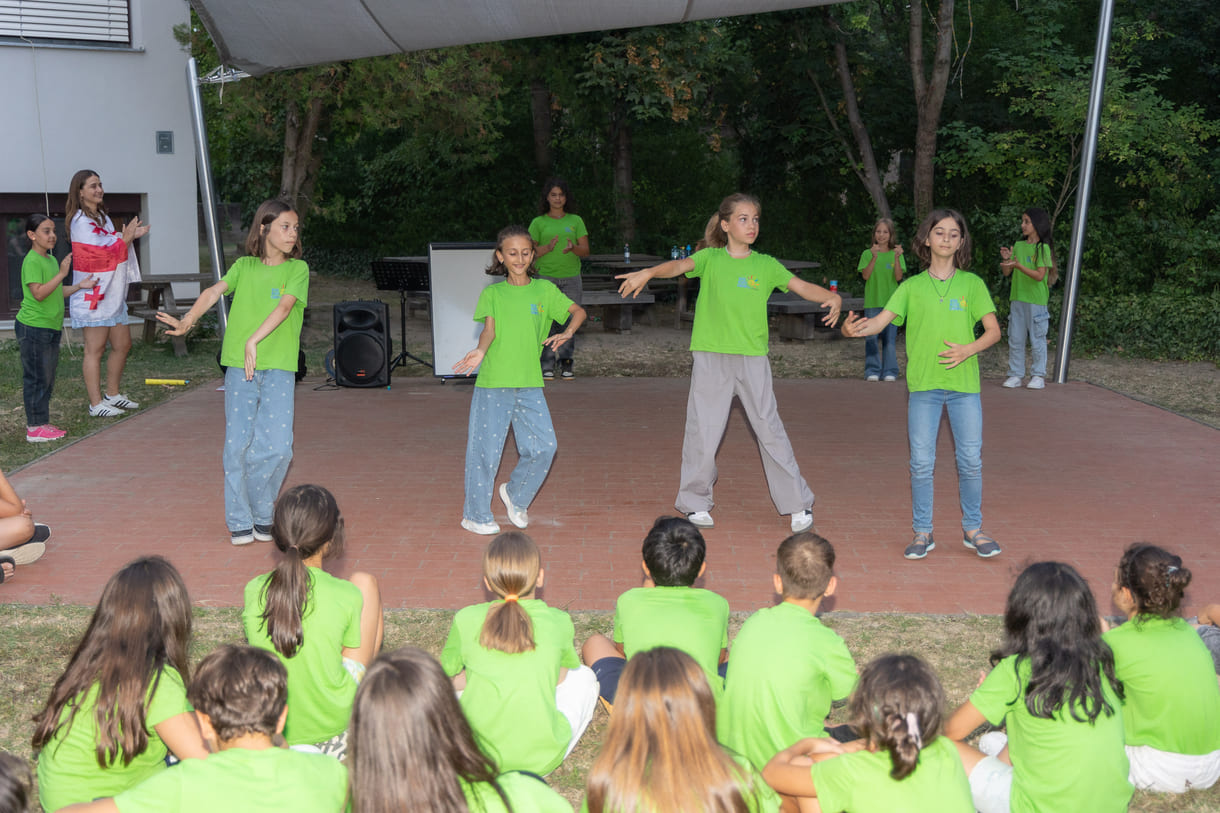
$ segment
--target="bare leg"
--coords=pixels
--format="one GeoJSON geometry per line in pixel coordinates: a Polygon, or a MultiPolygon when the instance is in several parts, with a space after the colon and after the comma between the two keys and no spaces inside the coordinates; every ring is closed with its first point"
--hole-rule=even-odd
{"type": "Polygon", "coordinates": [[[34,522],[30,516],[22,515],[0,518],[0,553],[7,549],[23,544],[30,540],[35,531],[34,522]]]}
{"type": "Polygon", "coordinates": [[[355,648],[343,648],[342,652],[345,657],[358,661],[367,667],[380,651],[384,632],[384,621],[379,586],[376,578],[366,572],[354,572],[348,580],[360,589],[364,599],[360,622],[361,634],[361,645],[355,648]]]}
{"type": "Polygon", "coordinates": [[[121,380],[127,358],[132,346],[130,327],[124,324],[110,327],[108,335],[112,351],[107,359],[107,384],[106,391],[109,396],[119,395],[121,380]]]}
{"type": "Polygon", "coordinates": [[[83,331],[84,337],[84,349],[82,365],[82,374],[91,406],[97,406],[102,400],[100,381],[100,373],[101,361],[110,332],[110,327],[84,327],[83,331]]]}
{"type": "Polygon", "coordinates": [[[612,640],[603,634],[595,634],[589,638],[583,646],[581,652],[583,662],[590,666],[600,659],[607,657],[623,657],[623,653],[620,652],[612,640]]]}

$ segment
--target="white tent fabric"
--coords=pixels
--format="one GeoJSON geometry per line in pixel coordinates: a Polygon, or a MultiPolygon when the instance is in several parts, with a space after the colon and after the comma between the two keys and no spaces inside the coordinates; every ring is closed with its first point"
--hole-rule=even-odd
{"type": "Polygon", "coordinates": [[[326,0],[320,3],[303,0],[191,0],[226,64],[255,76],[282,69],[447,46],[591,31],[659,25],[830,4],[844,0],[447,0],[326,0]]]}

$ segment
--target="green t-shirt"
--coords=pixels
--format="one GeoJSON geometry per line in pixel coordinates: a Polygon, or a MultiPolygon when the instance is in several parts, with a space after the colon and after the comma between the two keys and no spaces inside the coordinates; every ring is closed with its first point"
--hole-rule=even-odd
{"type": "Polygon", "coordinates": [[[551,282],[533,278],[526,286],[516,286],[503,281],[482,289],[473,319],[482,323],[488,317],[493,317],[495,334],[478,371],[476,386],[486,388],[512,388],[543,387],[543,381],[539,359],[542,343],[548,335],[551,323],[566,324],[573,302],[551,282]]]}
{"type": "MultiPolygon", "coordinates": [[[[889,753],[884,751],[872,752],[864,750],[838,756],[814,764],[810,769],[819,804],[824,811],[851,811],[855,813],[973,813],[974,808],[968,779],[955,745],[947,737],[940,736],[921,750],[916,770],[900,781],[891,778],[892,763],[889,753]]],[[[1078,809],[1065,807],[1060,810],[1078,809]]]]}
{"type": "Polygon", "coordinates": [[[751,356],[767,355],[769,334],[767,308],[768,298],[773,290],[785,291],[793,275],[772,257],[752,251],[748,256],[741,258],[730,257],[725,248],[705,248],[691,255],[695,268],[686,276],[700,279],[695,318],[692,329],[691,350],[751,356]]]}
{"type": "Polygon", "coordinates": [[[236,260],[222,280],[233,297],[222,347],[221,364],[227,367],[243,367],[245,363],[245,343],[274,310],[284,295],[296,297],[294,306],[286,319],[258,344],[256,369],[297,371],[301,329],[308,296],[309,272],[307,264],[297,259],[290,259],[276,266],[265,265],[259,258],[247,256],[236,260]]]}
{"type": "MultiPolygon", "coordinates": [[[[164,770],[168,749],[157,734],[154,727],[173,717],[191,710],[181,676],[172,666],[164,666],[154,686],[150,684],[145,710],[148,745],[144,752],[134,757],[129,765],[124,765],[121,757],[106,769],[99,767],[96,757],[98,731],[94,716],[98,687],[95,683],[80,700],[75,718],[70,726],[61,727],[39,754],[37,769],[40,800],[46,810],[51,811],[72,804],[115,795],[164,770]]],[[[60,718],[62,723],[67,720],[71,709],[66,707],[60,718]]]]}
{"type": "MultiPolygon", "coordinates": [[[[890,297],[898,287],[899,281],[894,279],[894,259],[895,251],[891,251],[878,253],[873,270],[865,285],[864,308],[881,308],[885,306],[890,297]]],[[[861,256],[857,270],[862,272],[872,259],[871,249],[865,249],[861,256]]],[[[899,256],[898,260],[901,271],[906,274],[905,254],[899,256]]]]}
{"type": "Polygon", "coordinates": [[[54,278],[59,273],[59,264],[53,256],[45,256],[34,250],[30,250],[24,258],[21,271],[22,292],[23,296],[16,319],[27,326],[57,330],[62,330],[65,310],[62,282],[40,302],[30,293],[29,284],[42,284],[54,278]]]}
{"type": "MultiPolygon", "coordinates": [[[[1049,298],[1049,287],[1047,277],[1039,281],[1034,280],[1018,269],[1014,268],[1011,274],[1011,287],[1010,300],[1026,302],[1046,306],[1049,298]]],[[[1041,267],[1050,269],[1052,265],[1051,249],[1047,244],[1040,242],[1032,244],[1024,241],[1019,241],[1012,247],[1012,258],[1025,267],[1034,270],[1041,267]]]]}
{"type": "MultiPolygon", "coordinates": [[[[740,766],[746,780],[741,790],[750,813],[777,813],[780,809],[780,797],[763,779],[744,757],[730,752],[729,756],[740,766]]],[[[581,813],[588,813],[589,809],[587,798],[582,801],[581,813]]],[[[613,813],[641,813],[638,811],[613,811],[613,813]]],[[[646,813],[667,813],[663,811],[650,810],[646,813]]]]}
{"type": "Polygon", "coordinates": [[[566,212],[562,218],[553,218],[547,213],[534,218],[529,227],[531,238],[541,246],[548,245],[553,238],[558,237],[558,241],[552,251],[537,257],[535,265],[541,275],[557,278],[565,278],[579,276],[581,269],[581,258],[573,252],[563,253],[569,239],[574,247],[580,238],[589,236],[582,217],[566,212]]]}
{"type": "Polygon", "coordinates": [[[333,757],[278,748],[257,749],[231,748],[211,755],[202,760],[188,760],[116,796],[114,802],[121,813],[257,813],[276,810],[306,813],[337,813],[344,809],[347,791],[347,774],[345,766],[333,757]]]}
{"type": "Polygon", "coordinates": [[[524,770],[542,775],[550,772],[561,763],[572,733],[569,722],[556,706],[556,692],[561,668],[575,669],[581,664],[574,648],[574,625],[569,615],[536,599],[523,599],[519,602],[532,621],[535,649],[514,655],[482,646],[478,640],[488,611],[500,601],[467,606],[456,614],[439,660],[447,675],[455,676],[465,668],[467,685],[459,701],[481,745],[503,771],[524,770]]]}
{"type": "Polygon", "coordinates": [[[364,597],[355,585],[331,575],[319,568],[308,567],[310,586],[302,623],[303,643],[290,659],[275,650],[261,617],[265,606],[263,590],[270,574],[258,576],[245,585],[243,622],[248,644],[276,653],[285,666],[288,676],[288,716],[283,736],[290,745],[322,743],[347,729],[357,684],[342,664],[342,649],[359,647],[361,643],[360,619],[364,597]]]}
{"type": "Polygon", "coordinates": [[[727,600],[712,591],[700,588],[673,586],[632,588],[619,596],[616,603],[613,640],[623,645],[626,657],[630,659],[635,653],[663,646],[677,648],[687,653],[704,669],[718,702],[723,693],[723,683],[718,674],[720,652],[729,644],[727,634],[729,607],[727,600]]]}
{"type": "Polygon", "coordinates": [[[1024,701],[1031,673],[1030,661],[1026,657],[1017,665],[1018,656],[1014,655],[1000,661],[971,696],[970,702],[993,725],[1006,724],[1009,751],[1014,769],[1010,806],[1012,813],[1040,811],[1087,811],[1098,813],[1126,811],[1133,792],[1128,780],[1129,764],[1124,746],[1121,704],[1103,676],[1103,696],[1115,711],[1111,716],[1101,713],[1093,723],[1081,722],[1073,718],[1067,708],[1060,708],[1052,719],[1032,717],[1024,701]]]}
{"type": "Polygon", "coordinates": [[[987,313],[994,313],[995,309],[985,283],[976,275],[959,269],[946,283],[935,280],[926,271],[903,281],[885,305],[885,309],[897,315],[894,324],[906,324],[907,374],[908,389],[912,392],[940,389],[971,394],[981,392],[977,354],[951,369],[944,369],[939,354],[946,349],[945,341],[967,345],[975,340],[974,327],[987,313]]]}
{"type": "Polygon", "coordinates": [[[842,638],[807,610],[787,601],[775,606],[763,608],[750,617],[734,638],[724,696],[717,715],[718,739],[727,747],[747,757],[760,771],[775,754],[802,738],[825,736],[824,722],[833,701],[847,697],[855,686],[857,675],[855,664],[842,638]]]}
{"type": "MultiPolygon", "coordinates": [[[[497,778],[497,782],[508,798],[515,813],[572,813],[572,807],[567,801],[543,781],[535,777],[508,771],[497,778]]],[[[489,783],[463,784],[462,788],[472,812],[479,813],[507,813],[507,808],[493,787],[489,783]]]]}
{"type": "Polygon", "coordinates": [[[1114,652],[1117,677],[1123,682],[1125,691],[1123,714],[1126,745],[1142,745],[1177,754],[1202,755],[1220,749],[1220,693],[1210,654],[1196,631],[1182,618],[1163,619],[1146,615],[1112,629],[1102,636],[1114,652]]]}

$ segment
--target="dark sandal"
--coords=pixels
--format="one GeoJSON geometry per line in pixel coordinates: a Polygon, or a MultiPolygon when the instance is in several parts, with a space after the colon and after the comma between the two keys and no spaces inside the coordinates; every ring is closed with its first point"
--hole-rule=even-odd
{"type": "Polygon", "coordinates": [[[2,584],[9,578],[16,575],[16,563],[12,556],[0,555],[0,584],[2,584]],[[4,564],[8,564],[12,569],[12,573],[7,575],[6,574],[3,567],[4,564]]]}
{"type": "Polygon", "coordinates": [[[963,542],[965,546],[975,551],[980,558],[990,558],[1001,554],[1001,549],[997,542],[991,537],[980,530],[974,531],[973,535],[964,535],[963,542]]]}

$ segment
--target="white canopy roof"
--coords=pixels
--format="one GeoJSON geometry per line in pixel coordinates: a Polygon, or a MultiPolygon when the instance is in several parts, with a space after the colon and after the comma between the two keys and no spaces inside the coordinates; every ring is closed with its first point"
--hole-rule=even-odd
{"type": "Polygon", "coordinates": [[[828,4],[843,0],[446,0],[191,0],[226,65],[257,75],[281,69],[446,46],[591,31],[659,25],[828,4]]]}

